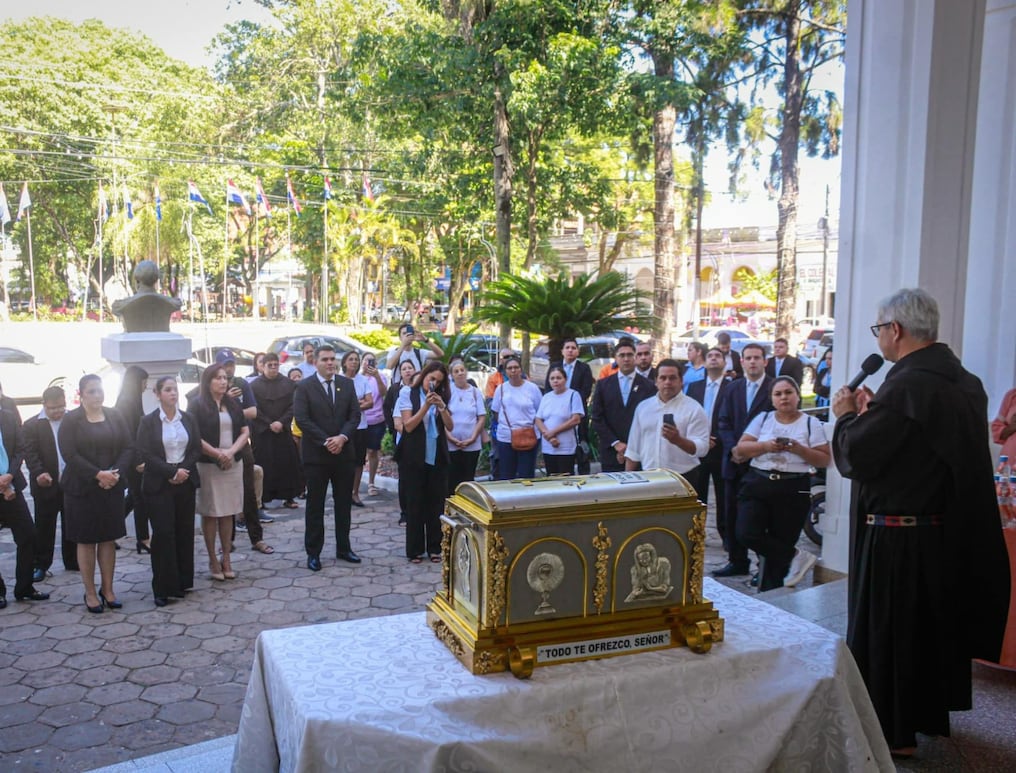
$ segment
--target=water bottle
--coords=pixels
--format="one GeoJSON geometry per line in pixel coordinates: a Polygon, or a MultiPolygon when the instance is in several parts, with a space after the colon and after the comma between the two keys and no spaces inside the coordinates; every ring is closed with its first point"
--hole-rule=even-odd
{"type": "Polygon", "coordinates": [[[1008,514],[1005,507],[1005,497],[1003,493],[1003,485],[1001,475],[996,472],[993,477],[996,494],[996,498],[1003,529],[1007,524],[1008,518],[1008,514]]]}
{"type": "Polygon", "coordinates": [[[1013,472],[1010,466],[1008,456],[1002,453],[999,458],[999,462],[995,472],[1002,478],[1003,482],[1008,482],[1009,479],[1013,472]]]}
{"type": "Polygon", "coordinates": [[[1009,489],[1008,508],[1005,519],[1003,521],[1003,527],[1016,529],[1016,474],[1012,474],[1009,479],[1009,489]]]}

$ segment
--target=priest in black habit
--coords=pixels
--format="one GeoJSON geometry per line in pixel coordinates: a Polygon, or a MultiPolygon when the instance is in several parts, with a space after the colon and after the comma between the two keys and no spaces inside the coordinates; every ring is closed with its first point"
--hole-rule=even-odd
{"type": "Polygon", "coordinates": [[[264,356],[264,373],[250,384],[257,403],[257,415],[252,423],[252,437],[255,462],[264,469],[263,498],[265,504],[276,499],[284,499],[284,507],[298,508],[295,498],[301,493],[303,487],[302,472],[297,449],[292,436],[293,404],[296,382],[280,375],[278,354],[269,353],[264,356]]]}
{"type": "Polygon", "coordinates": [[[936,301],[921,289],[902,289],[882,302],[872,331],[885,358],[895,363],[875,395],[865,387],[854,391],[842,386],[831,403],[837,418],[833,440],[834,460],[842,475],[855,481],[847,642],[863,675],[889,746],[897,756],[907,757],[917,749],[916,733],[949,736],[949,712],[971,709],[971,658],[999,659],[1010,597],[1009,566],[994,489],[988,434],[987,397],[979,379],[965,370],[951,349],[937,342],[939,315],[936,301]]]}

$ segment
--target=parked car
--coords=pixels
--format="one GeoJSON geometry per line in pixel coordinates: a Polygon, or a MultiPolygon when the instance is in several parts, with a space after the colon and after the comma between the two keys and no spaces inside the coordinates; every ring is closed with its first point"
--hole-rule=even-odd
{"type": "Polygon", "coordinates": [[[444,321],[447,317],[449,310],[449,305],[445,304],[435,304],[430,307],[429,312],[429,320],[433,323],[439,323],[444,321]]]}
{"type": "Polygon", "coordinates": [[[807,365],[817,365],[825,351],[831,344],[834,328],[816,327],[808,334],[808,338],[804,341],[799,352],[798,357],[807,365]],[[829,341],[823,348],[822,342],[826,335],[830,336],[829,341]]]}
{"type": "Polygon", "coordinates": [[[252,370],[256,352],[239,347],[224,345],[219,346],[210,346],[195,350],[191,356],[205,365],[213,364],[219,352],[225,349],[231,350],[234,354],[239,374],[244,375],[247,370],[252,370]]]}
{"type": "Polygon", "coordinates": [[[0,384],[3,388],[3,395],[12,398],[18,405],[40,404],[42,392],[48,387],[54,385],[63,386],[65,379],[54,370],[54,366],[38,360],[30,353],[21,349],[9,346],[0,346],[0,384]]]}
{"type": "MultiPolygon", "coordinates": [[[[718,333],[723,332],[729,333],[731,340],[731,349],[740,353],[748,343],[761,345],[765,351],[766,359],[772,355],[773,342],[755,338],[748,333],[737,328],[721,327],[712,327],[710,328],[700,328],[698,340],[710,348],[716,346],[718,333]]],[[[675,344],[672,350],[672,356],[681,361],[686,359],[687,344],[694,340],[694,331],[689,330],[677,337],[675,344]]]]}
{"type": "MultiPolygon", "coordinates": [[[[577,342],[579,346],[579,359],[589,364],[595,378],[603,366],[613,361],[613,350],[620,337],[611,335],[583,338],[578,338],[577,342]]],[[[530,377],[542,390],[546,382],[547,373],[549,368],[549,342],[545,339],[538,342],[532,349],[530,360],[530,377]]]]}
{"type": "Polygon", "coordinates": [[[399,321],[407,317],[407,308],[397,304],[389,304],[384,310],[379,307],[370,310],[370,320],[375,323],[386,321],[399,321]]]}
{"type": "Polygon", "coordinates": [[[808,357],[802,353],[798,355],[801,360],[804,364],[804,371],[802,379],[802,391],[813,391],[817,378],[817,370],[819,365],[827,352],[833,345],[834,332],[827,332],[819,339],[818,344],[814,347],[815,357],[808,357]]]}
{"type": "Polygon", "coordinates": [[[337,334],[311,333],[303,333],[297,335],[285,336],[277,338],[269,344],[266,351],[278,354],[280,361],[280,370],[284,374],[298,365],[303,359],[302,348],[305,341],[309,342],[315,347],[326,343],[332,345],[341,358],[342,353],[356,350],[361,356],[365,353],[376,353],[375,350],[354,339],[337,334]]]}

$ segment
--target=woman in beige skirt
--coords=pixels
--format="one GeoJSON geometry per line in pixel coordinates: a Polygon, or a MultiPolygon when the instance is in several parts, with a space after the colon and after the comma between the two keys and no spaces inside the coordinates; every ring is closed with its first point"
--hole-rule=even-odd
{"type": "Polygon", "coordinates": [[[197,466],[201,483],[197,493],[196,511],[201,515],[203,535],[209,558],[209,569],[213,580],[235,579],[236,575],[230,564],[233,520],[243,509],[243,463],[239,453],[248,441],[249,429],[238,402],[227,394],[229,381],[224,368],[218,364],[206,368],[201,379],[199,396],[189,404],[188,410],[197,419],[201,434],[202,456],[197,466]],[[221,558],[217,558],[215,539],[217,533],[221,547],[221,558]]]}

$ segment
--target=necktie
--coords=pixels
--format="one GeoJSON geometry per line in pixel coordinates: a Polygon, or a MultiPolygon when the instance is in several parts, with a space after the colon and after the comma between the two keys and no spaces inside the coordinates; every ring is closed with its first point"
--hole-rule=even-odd
{"type": "Polygon", "coordinates": [[[749,381],[747,385],[747,391],[746,389],[747,399],[747,409],[750,411],[751,406],[755,398],[758,388],[758,384],[754,382],[749,381]]]}
{"type": "Polygon", "coordinates": [[[10,462],[3,441],[2,433],[0,436],[0,475],[4,475],[9,472],[10,462]]]}
{"type": "Polygon", "coordinates": [[[709,381],[706,388],[704,408],[707,416],[711,418],[716,395],[716,391],[719,383],[714,381],[709,381]]]}
{"type": "Polygon", "coordinates": [[[573,368],[574,367],[573,363],[565,364],[566,378],[566,384],[570,389],[572,380],[573,368]]]}
{"type": "Polygon", "coordinates": [[[332,384],[332,379],[326,380],[328,397],[331,404],[334,405],[334,396],[332,384]]]}
{"type": "Polygon", "coordinates": [[[619,376],[623,403],[626,407],[628,401],[631,387],[630,377],[622,374],[619,376]]]}
{"type": "Polygon", "coordinates": [[[783,359],[776,359],[775,364],[774,372],[776,376],[780,375],[783,359]]]}

